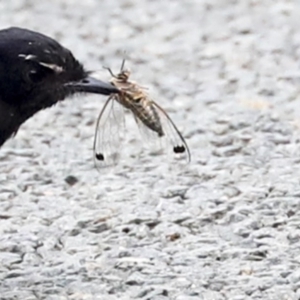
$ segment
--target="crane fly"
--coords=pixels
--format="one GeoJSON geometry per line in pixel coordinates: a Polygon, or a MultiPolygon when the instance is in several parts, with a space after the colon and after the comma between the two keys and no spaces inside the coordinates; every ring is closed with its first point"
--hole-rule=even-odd
{"type": "Polygon", "coordinates": [[[191,157],[189,149],[185,140],[180,132],[172,120],[162,107],[152,100],[150,100],[144,88],[132,81],[129,81],[130,71],[124,69],[125,60],[123,60],[120,73],[116,75],[112,73],[111,69],[106,68],[110,73],[112,77],[110,83],[119,89],[119,93],[111,95],[106,102],[97,120],[93,151],[96,165],[105,166],[115,165],[118,161],[120,157],[120,146],[122,138],[125,133],[125,122],[124,111],[129,110],[132,114],[139,128],[141,133],[147,140],[151,139],[160,139],[165,138],[169,149],[176,155],[184,158],[189,162],[191,157]]]}

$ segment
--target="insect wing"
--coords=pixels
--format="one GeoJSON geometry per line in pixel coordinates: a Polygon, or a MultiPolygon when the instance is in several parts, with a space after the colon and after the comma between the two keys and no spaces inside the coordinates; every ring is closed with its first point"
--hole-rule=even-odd
{"type": "Polygon", "coordinates": [[[143,141],[147,147],[153,148],[156,150],[161,150],[162,146],[161,140],[156,132],[152,130],[148,127],[133,113],[134,118],[139,130],[141,136],[143,141]]]}
{"type": "Polygon", "coordinates": [[[156,108],[159,115],[160,120],[162,128],[164,133],[164,137],[169,145],[167,145],[168,149],[168,151],[172,151],[173,153],[176,157],[185,159],[188,163],[189,161],[190,163],[191,157],[190,151],[186,142],[181,133],[178,129],[175,124],[163,108],[153,101],[152,100],[152,105],[156,108]]]}
{"type": "Polygon", "coordinates": [[[158,122],[160,122],[163,130],[164,136],[160,137],[157,132],[154,131],[149,128],[135,115],[134,116],[140,132],[144,141],[149,145],[155,147],[155,149],[162,149],[167,151],[167,153],[171,153],[177,158],[181,158],[190,163],[191,157],[190,151],[186,142],[182,135],[172,120],[162,107],[153,101],[149,101],[149,105],[152,105],[156,110],[158,114],[159,118],[158,122]]]}
{"type": "Polygon", "coordinates": [[[112,95],[106,102],[97,120],[94,141],[94,156],[95,164],[97,168],[109,167],[117,164],[119,160],[120,156],[120,145],[124,136],[125,132],[125,125],[124,108],[118,103],[117,99],[118,95],[112,95]]]}

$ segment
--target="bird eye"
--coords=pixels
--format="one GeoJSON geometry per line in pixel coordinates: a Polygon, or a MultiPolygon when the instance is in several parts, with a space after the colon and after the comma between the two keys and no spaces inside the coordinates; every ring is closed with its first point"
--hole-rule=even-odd
{"type": "Polygon", "coordinates": [[[32,69],[28,72],[27,76],[29,81],[33,83],[38,83],[40,82],[47,76],[49,72],[44,68],[40,68],[38,69],[32,69]]]}
{"type": "Polygon", "coordinates": [[[40,76],[37,74],[39,73],[34,70],[30,70],[32,71],[29,71],[28,75],[28,79],[32,82],[36,83],[40,81],[40,76]]]}

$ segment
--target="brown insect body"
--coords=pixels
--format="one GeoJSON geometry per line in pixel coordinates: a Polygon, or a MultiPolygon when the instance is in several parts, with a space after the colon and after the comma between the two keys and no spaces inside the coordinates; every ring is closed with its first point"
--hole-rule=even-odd
{"type": "Polygon", "coordinates": [[[159,116],[154,106],[153,107],[153,102],[147,99],[147,95],[144,90],[133,81],[127,81],[131,73],[127,70],[123,70],[117,75],[112,78],[110,82],[122,92],[118,95],[117,100],[119,103],[128,109],[131,110],[135,117],[139,119],[142,123],[150,129],[157,133],[159,137],[165,136],[162,127],[159,116]]]}
{"type": "Polygon", "coordinates": [[[119,93],[111,95],[106,102],[98,118],[96,128],[94,143],[95,165],[100,164],[100,166],[106,166],[115,165],[119,158],[119,155],[122,151],[121,142],[125,127],[124,108],[131,111],[139,128],[146,139],[151,138],[151,131],[157,134],[156,138],[163,138],[162,140],[167,142],[166,146],[176,154],[186,158],[189,162],[191,157],[189,149],[185,140],[172,120],[164,110],[164,109],[155,102],[150,100],[144,88],[133,81],[129,81],[130,72],[123,69],[124,65],[123,61],[120,73],[115,76],[109,68],[108,70],[112,76],[110,83],[119,89],[119,93]]]}

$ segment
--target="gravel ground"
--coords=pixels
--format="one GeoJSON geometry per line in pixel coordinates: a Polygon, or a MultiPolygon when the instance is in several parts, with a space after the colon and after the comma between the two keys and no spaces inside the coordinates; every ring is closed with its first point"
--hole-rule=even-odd
{"type": "MultiPolygon", "coordinates": [[[[56,0],[50,1],[14,0],[0,2],[2,28],[15,25],[40,31],[56,38],[73,52],[88,68],[100,70],[104,64],[117,71],[124,56],[136,80],[149,87],[154,99],[167,110],[186,138],[192,153],[192,161],[188,166],[171,163],[161,156],[152,156],[136,144],[138,133],[130,126],[125,151],[130,154],[135,149],[141,149],[140,157],[121,162],[116,168],[99,172],[95,169],[92,156],[92,145],[96,118],[105,100],[104,96],[76,97],[38,114],[23,126],[16,137],[5,144],[0,153],[0,300],[64,299],[81,300],[98,299],[197,300],[300,299],[300,185],[300,107],[299,102],[300,74],[299,67],[300,45],[300,2],[290,0],[205,0],[168,1],[124,0],[56,0]]],[[[109,79],[107,72],[102,72],[103,79],[109,79]]]]}

